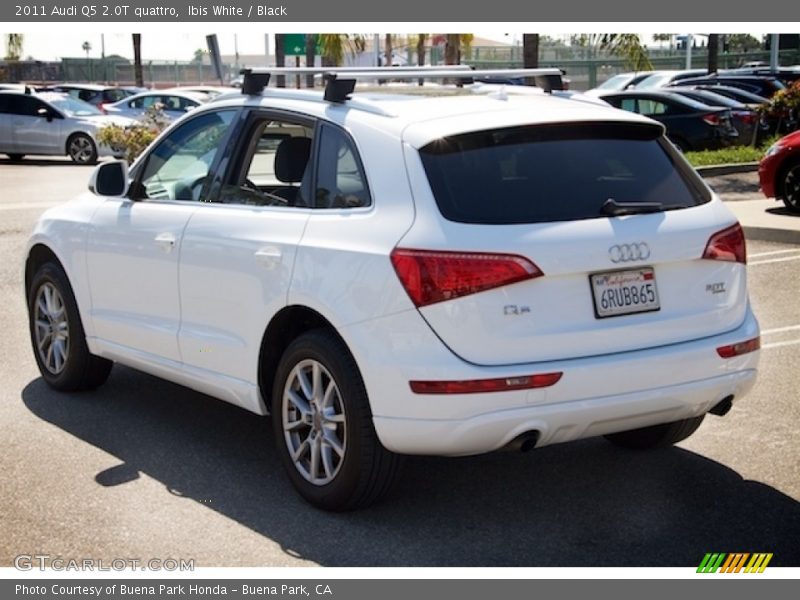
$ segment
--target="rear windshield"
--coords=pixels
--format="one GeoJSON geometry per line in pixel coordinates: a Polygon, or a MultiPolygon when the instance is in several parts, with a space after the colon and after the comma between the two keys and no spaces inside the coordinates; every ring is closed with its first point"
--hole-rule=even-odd
{"type": "Polygon", "coordinates": [[[468,133],[437,140],[420,149],[421,158],[439,209],[446,219],[462,223],[509,224],[552,222],[605,217],[600,207],[609,199],[622,203],[660,203],[665,211],[694,206],[710,201],[710,193],[702,181],[661,136],[660,129],[652,126],[620,123],[573,123],[568,125],[516,127],[468,133]]]}

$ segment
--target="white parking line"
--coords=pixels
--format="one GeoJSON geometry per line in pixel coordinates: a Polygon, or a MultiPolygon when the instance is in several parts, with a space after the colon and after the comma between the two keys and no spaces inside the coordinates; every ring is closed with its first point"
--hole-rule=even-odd
{"type": "Polygon", "coordinates": [[[789,331],[800,330],[800,325],[792,325],[788,326],[781,327],[764,330],[760,331],[762,335],[767,335],[789,331]]]}
{"type": "Polygon", "coordinates": [[[767,256],[771,256],[781,254],[796,253],[800,252],[800,249],[783,249],[785,250],[780,250],[764,252],[749,254],[747,258],[757,258],[767,256]]]}
{"type": "Polygon", "coordinates": [[[783,262],[791,261],[796,260],[800,260],[800,253],[799,255],[794,256],[779,258],[770,259],[759,261],[752,262],[748,262],[748,265],[751,266],[767,264],[783,262]]]}
{"type": "Polygon", "coordinates": [[[765,344],[761,346],[761,349],[768,349],[780,347],[796,345],[800,345],[800,339],[796,339],[794,340],[790,340],[784,341],[765,344]]]}
{"type": "Polygon", "coordinates": [[[47,208],[55,206],[61,203],[56,202],[31,202],[29,203],[8,203],[0,204],[0,211],[15,210],[21,210],[37,208],[47,208]]]}

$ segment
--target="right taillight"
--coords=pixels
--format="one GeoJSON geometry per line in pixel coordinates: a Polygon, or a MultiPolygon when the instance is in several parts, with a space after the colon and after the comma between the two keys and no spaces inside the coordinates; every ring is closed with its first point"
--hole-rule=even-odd
{"type": "Polygon", "coordinates": [[[708,124],[714,126],[718,126],[720,123],[720,118],[717,114],[713,113],[712,114],[708,114],[702,117],[702,120],[708,124]]]}
{"type": "Polygon", "coordinates": [[[452,299],[533,278],[543,275],[542,271],[531,261],[521,256],[505,254],[439,251],[397,248],[391,254],[391,261],[402,284],[414,304],[418,307],[452,299]]]}
{"type": "Polygon", "coordinates": [[[711,235],[704,252],[702,258],[707,259],[742,263],[746,265],[746,246],[744,233],[739,223],[711,235]]]}

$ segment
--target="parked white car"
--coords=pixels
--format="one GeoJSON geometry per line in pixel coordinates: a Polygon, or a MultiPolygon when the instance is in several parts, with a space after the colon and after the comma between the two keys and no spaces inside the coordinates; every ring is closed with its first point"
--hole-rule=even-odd
{"type": "Polygon", "coordinates": [[[172,90],[154,90],[133,95],[114,103],[104,105],[104,109],[108,115],[119,115],[138,120],[143,119],[150,108],[159,107],[168,120],[175,120],[211,99],[209,95],[202,93],[187,92],[172,90]]]}
{"type": "Polygon", "coordinates": [[[501,93],[446,97],[344,94],[337,79],[325,91],[266,90],[245,81],[247,95],[210,102],[173,125],[130,167],[116,161],[99,166],[84,196],[44,213],[29,242],[25,270],[32,345],[43,379],[57,390],[74,391],[102,385],[115,361],[196,389],[261,415],[270,413],[278,453],[294,486],[311,504],[342,511],[367,505],[387,493],[403,454],[461,456],[516,446],[524,450],[599,435],[628,448],[650,448],[680,442],[695,431],[707,413],[723,415],[748,392],[756,379],[760,331],[748,300],[744,235],[735,218],[666,139],[662,125],[638,115],[557,95],[501,93]]]}
{"type": "Polygon", "coordinates": [[[67,155],[77,164],[94,164],[99,157],[119,157],[125,153],[98,143],[96,135],[100,128],[112,124],[127,126],[136,122],[127,118],[107,116],[88,103],[57,93],[25,93],[21,91],[0,91],[0,153],[5,153],[13,160],[20,160],[26,155],[67,155]]]}

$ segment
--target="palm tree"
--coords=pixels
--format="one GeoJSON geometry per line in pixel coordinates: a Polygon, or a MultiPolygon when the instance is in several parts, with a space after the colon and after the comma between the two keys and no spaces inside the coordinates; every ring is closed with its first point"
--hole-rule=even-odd
{"type": "Polygon", "coordinates": [[[87,59],[89,58],[89,54],[92,48],[91,43],[87,41],[83,41],[82,48],[85,53],[86,53],[87,59]]]}
{"type": "MultiPolygon", "coordinates": [[[[417,58],[417,62],[418,66],[425,66],[425,56],[426,52],[425,48],[425,44],[427,40],[428,34],[422,33],[417,34],[416,50],[417,58]]],[[[423,79],[419,79],[418,85],[423,87],[424,81],[423,79]]]]}
{"type": "Polygon", "coordinates": [[[6,51],[5,60],[19,60],[22,54],[23,44],[23,34],[16,34],[12,33],[7,35],[6,40],[6,51]]]}
{"type": "Polygon", "coordinates": [[[538,68],[539,64],[538,56],[539,52],[539,34],[529,34],[525,33],[523,36],[523,64],[524,68],[538,68]]]}
{"type": "Polygon", "coordinates": [[[322,66],[331,67],[340,66],[344,59],[344,36],[340,34],[319,34],[320,51],[322,56],[322,66]]]}
{"type": "Polygon", "coordinates": [[[653,69],[646,47],[642,45],[639,34],[588,34],[585,38],[587,46],[593,46],[619,56],[625,60],[626,68],[635,71],[645,71],[653,69]]]}
{"type": "Polygon", "coordinates": [[[719,45],[719,34],[708,34],[708,74],[716,73],[718,69],[719,45]]]}
{"type": "MultiPolygon", "coordinates": [[[[275,33],[275,59],[277,67],[285,67],[285,34],[281,34],[275,33]]],[[[277,87],[286,87],[286,80],[284,75],[278,75],[276,82],[277,87]]]]}
{"type": "Polygon", "coordinates": [[[393,53],[392,34],[385,34],[384,55],[384,66],[389,67],[393,66],[393,53]]]}
{"type": "Polygon", "coordinates": [[[141,52],[141,34],[135,33],[132,36],[134,55],[134,74],[136,87],[144,87],[144,83],[142,63],[141,52]]]}
{"type": "MultiPolygon", "coordinates": [[[[307,67],[313,67],[315,62],[316,46],[316,34],[305,34],[305,58],[307,67]]],[[[306,77],[306,88],[314,88],[314,75],[309,73],[306,77]]]]}
{"type": "Polygon", "coordinates": [[[460,42],[460,34],[447,34],[446,37],[444,57],[446,65],[454,65],[459,64],[460,60],[459,52],[460,42]]]}

